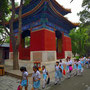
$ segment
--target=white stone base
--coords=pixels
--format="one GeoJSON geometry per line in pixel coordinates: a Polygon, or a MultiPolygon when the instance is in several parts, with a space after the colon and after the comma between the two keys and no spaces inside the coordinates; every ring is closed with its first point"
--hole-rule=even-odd
{"type": "Polygon", "coordinates": [[[55,67],[56,61],[53,61],[49,62],[41,62],[41,66],[44,65],[45,65],[47,70],[49,71],[47,72],[51,72],[55,71],[55,67]]]}
{"type": "Polygon", "coordinates": [[[31,58],[31,61],[36,61],[45,62],[52,61],[56,61],[56,51],[32,51],[30,52],[31,56],[30,54],[31,58]]]}
{"type": "MultiPolygon", "coordinates": [[[[20,60],[19,61],[19,67],[24,66],[26,67],[28,72],[31,73],[33,72],[33,69],[34,63],[30,61],[20,60]]],[[[56,61],[53,61],[49,62],[41,62],[41,68],[43,64],[44,65],[45,65],[47,70],[50,72],[54,71],[55,69],[55,65],[56,61]]],[[[13,67],[13,60],[5,60],[5,65],[11,67],[13,67]]]]}
{"type": "Polygon", "coordinates": [[[67,56],[72,57],[72,51],[65,51],[65,58],[67,58],[67,56]]]}
{"type": "MultiPolygon", "coordinates": [[[[32,73],[33,71],[33,64],[34,66],[33,62],[23,60],[19,60],[19,67],[24,66],[26,67],[29,73],[32,73]]],[[[13,67],[13,60],[11,59],[9,60],[5,60],[5,65],[11,67],[13,67]]]]}

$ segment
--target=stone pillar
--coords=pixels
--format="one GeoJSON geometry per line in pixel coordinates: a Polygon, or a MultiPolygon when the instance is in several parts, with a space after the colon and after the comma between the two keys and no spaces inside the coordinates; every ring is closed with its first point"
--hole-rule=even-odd
{"type": "Polygon", "coordinates": [[[45,28],[41,28],[40,30],[33,31],[32,29],[31,34],[31,46],[30,47],[31,53],[30,57],[31,55],[31,61],[38,61],[42,62],[51,61],[55,61],[56,59],[56,42],[55,35],[55,31],[51,31],[51,30],[45,28]]]}

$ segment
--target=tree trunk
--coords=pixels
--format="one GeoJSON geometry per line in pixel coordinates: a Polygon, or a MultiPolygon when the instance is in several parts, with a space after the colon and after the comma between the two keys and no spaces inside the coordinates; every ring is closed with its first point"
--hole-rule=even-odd
{"type": "Polygon", "coordinates": [[[18,70],[19,69],[18,56],[18,49],[16,45],[16,39],[13,28],[13,24],[15,16],[15,0],[11,0],[12,4],[12,14],[10,22],[10,36],[13,49],[13,68],[14,70],[18,70]]]}
{"type": "Polygon", "coordinates": [[[17,50],[13,50],[13,70],[18,70],[19,69],[18,56],[18,48],[17,50]]]}

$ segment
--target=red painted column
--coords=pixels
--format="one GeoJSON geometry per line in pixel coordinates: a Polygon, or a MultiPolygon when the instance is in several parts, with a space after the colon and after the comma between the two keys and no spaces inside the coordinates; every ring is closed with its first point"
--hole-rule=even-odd
{"type": "Polygon", "coordinates": [[[67,36],[64,36],[65,44],[65,51],[72,51],[71,40],[71,38],[67,36]]]}
{"type": "Polygon", "coordinates": [[[56,48],[56,45],[55,32],[54,32],[44,29],[41,30],[33,32],[31,32],[31,48],[30,46],[32,52],[33,51],[47,51],[48,50],[53,51],[54,50],[55,52],[56,48]]]}
{"type": "Polygon", "coordinates": [[[13,52],[13,50],[11,40],[10,41],[10,47],[9,51],[12,52],[13,52]]]}
{"type": "Polygon", "coordinates": [[[64,32],[62,32],[62,48],[63,58],[65,58],[65,43],[64,36],[64,32]]]}
{"type": "Polygon", "coordinates": [[[42,61],[40,62],[49,61],[55,61],[56,59],[56,44],[55,31],[48,30],[48,29],[43,28],[37,31],[32,31],[31,34],[31,44],[30,48],[31,52],[31,60],[36,61],[42,61]]]}
{"type": "Polygon", "coordinates": [[[67,36],[64,36],[64,41],[65,53],[65,59],[67,56],[72,57],[72,49],[71,42],[71,38],[67,36]]]}

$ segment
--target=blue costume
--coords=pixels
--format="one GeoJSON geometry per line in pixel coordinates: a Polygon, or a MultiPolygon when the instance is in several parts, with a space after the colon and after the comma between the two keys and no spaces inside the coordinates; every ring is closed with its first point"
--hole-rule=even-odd
{"type": "Polygon", "coordinates": [[[76,63],[74,61],[74,65],[73,68],[76,69],[77,69],[76,63]]]}
{"type": "Polygon", "coordinates": [[[63,72],[59,71],[59,78],[62,78],[62,73],[63,72]]]}
{"type": "Polygon", "coordinates": [[[56,66],[55,69],[55,78],[59,78],[60,76],[60,71],[59,66],[56,66]]]}
{"type": "Polygon", "coordinates": [[[69,66],[66,66],[66,70],[68,71],[69,70],[69,66]]]}
{"type": "Polygon", "coordinates": [[[35,82],[33,82],[33,87],[35,88],[39,88],[40,86],[40,80],[39,80],[35,82]]]}
{"type": "Polygon", "coordinates": [[[43,77],[45,81],[47,78],[47,72],[45,68],[43,71],[43,77]]]}
{"type": "Polygon", "coordinates": [[[78,62],[78,69],[81,70],[82,68],[82,66],[80,62],[78,62]]]}
{"type": "Polygon", "coordinates": [[[22,79],[21,84],[22,88],[24,85],[26,88],[27,84],[27,79],[28,73],[26,71],[22,73],[22,79]]]}
{"type": "Polygon", "coordinates": [[[39,88],[40,86],[40,80],[37,79],[40,79],[40,73],[37,69],[36,73],[34,72],[32,76],[34,80],[35,80],[37,81],[33,81],[33,87],[35,88],[39,88]]]}
{"type": "Polygon", "coordinates": [[[22,86],[27,86],[27,80],[22,80],[21,85],[22,86]]]}
{"type": "Polygon", "coordinates": [[[61,69],[64,70],[63,64],[62,66],[61,64],[61,69]]]}

